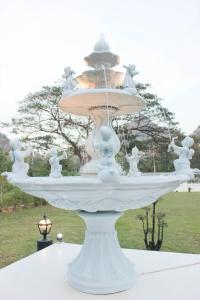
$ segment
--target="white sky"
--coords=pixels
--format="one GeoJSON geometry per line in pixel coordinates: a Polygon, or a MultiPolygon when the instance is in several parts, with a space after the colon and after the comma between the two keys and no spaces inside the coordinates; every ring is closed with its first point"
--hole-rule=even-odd
{"type": "Polygon", "coordinates": [[[25,97],[27,93],[36,91],[44,85],[52,84],[60,79],[65,66],[69,65],[78,73],[83,71],[86,67],[82,58],[92,52],[93,46],[102,31],[105,35],[113,52],[120,55],[122,64],[135,63],[141,75],[135,77],[137,81],[151,83],[155,92],[166,101],[163,103],[175,112],[182,128],[189,133],[195,129],[200,123],[199,113],[200,109],[198,98],[200,91],[200,0],[119,0],[37,0],[0,0],[0,37],[1,41],[0,48],[0,121],[7,121],[16,114],[17,102],[25,97]],[[181,96],[185,94],[189,95],[189,99],[181,96]]]}

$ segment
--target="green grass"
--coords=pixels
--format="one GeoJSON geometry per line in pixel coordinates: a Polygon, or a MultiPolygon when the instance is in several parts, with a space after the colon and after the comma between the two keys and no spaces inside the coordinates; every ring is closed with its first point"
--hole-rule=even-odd
{"type": "MultiPolygon", "coordinates": [[[[85,226],[81,218],[75,213],[54,208],[48,205],[46,206],[19,210],[11,214],[0,214],[0,267],[5,266],[36,251],[36,240],[40,237],[38,232],[37,223],[45,212],[53,223],[51,237],[55,240],[57,232],[62,232],[64,237],[64,242],[77,243],[83,243],[85,226]]],[[[200,253],[200,193],[170,193],[164,197],[157,206],[158,210],[166,213],[166,221],[169,227],[165,229],[164,238],[164,242],[162,247],[162,251],[186,252],[193,253],[200,253]]],[[[121,246],[127,248],[144,249],[143,236],[141,223],[135,218],[137,214],[141,213],[141,210],[129,210],[119,219],[116,226],[121,246]]]]}

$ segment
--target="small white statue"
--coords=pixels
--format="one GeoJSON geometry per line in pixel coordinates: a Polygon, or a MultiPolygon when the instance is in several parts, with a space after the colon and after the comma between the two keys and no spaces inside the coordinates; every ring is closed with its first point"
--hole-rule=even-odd
{"type": "Polygon", "coordinates": [[[140,160],[141,156],[141,154],[137,147],[135,146],[136,147],[132,148],[131,155],[126,155],[126,159],[129,164],[129,171],[127,175],[129,177],[133,177],[142,175],[141,174],[141,173],[138,169],[138,164],[140,160]]]}
{"type": "Polygon", "coordinates": [[[60,156],[58,156],[58,152],[56,148],[51,148],[50,151],[50,157],[49,162],[51,167],[51,171],[50,172],[49,177],[58,178],[62,176],[61,171],[62,173],[62,164],[61,166],[60,161],[67,158],[67,154],[65,152],[60,156]]]}
{"type": "Polygon", "coordinates": [[[119,168],[115,160],[114,155],[115,148],[112,142],[111,141],[112,131],[110,127],[106,126],[102,126],[100,129],[101,141],[97,144],[93,146],[100,152],[101,157],[100,162],[100,166],[98,175],[100,179],[104,182],[115,182],[119,180],[119,177],[120,173],[119,168]]]}
{"type": "Polygon", "coordinates": [[[66,67],[64,70],[64,75],[65,81],[64,85],[63,94],[68,94],[71,90],[76,89],[77,85],[76,81],[73,77],[73,73],[74,74],[76,73],[70,68],[72,67],[66,67]]]}
{"type": "Polygon", "coordinates": [[[20,141],[16,138],[10,142],[11,150],[9,153],[10,158],[13,163],[11,172],[5,172],[1,174],[4,175],[11,179],[11,178],[15,177],[22,178],[27,177],[28,172],[29,168],[29,164],[24,162],[24,160],[25,158],[31,156],[29,155],[33,155],[33,150],[31,146],[28,146],[26,150],[20,150],[22,149],[22,145],[20,141]]]}
{"type": "Polygon", "coordinates": [[[192,178],[194,174],[193,168],[192,170],[190,167],[190,161],[192,158],[194,154],[194,150],[189,148],[194,144],[194,139],[188,136],[184,138],[181,143],[182,145],[182,147],[177,146],[174,141],[176,138],[176,137],[172,139],[172,140],[168,147],[168,153],[171,149],[171,147],[174,151],[176,155],[177,154],[179,157],[178,159],[174,160],[173,165],[174,163],[175,170],[177,174],[186,174],[192,178]]]}
{"type": "Polygon", "coordinates": [[[136,66],[134,64],[130,64],[127,66],[122,66],[126,69],[126,73],[124,78],[123,87],[127,89],[131,89],[129,90],[133,92],[133,93],[137,93],[136,87],[136,83],[133,78],[136,75],[140,73],[137,71],[136,70],[136,66]]]}

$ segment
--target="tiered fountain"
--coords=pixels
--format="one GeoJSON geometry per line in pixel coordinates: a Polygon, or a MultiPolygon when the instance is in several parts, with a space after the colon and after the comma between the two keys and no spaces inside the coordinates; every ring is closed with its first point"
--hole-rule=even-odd
{"type": "Polygon", "coordinates": [[[134,284],[136,276],[133,263],[128,260],[121,250],[115,229],[115,221],[128,209],[134,209],[146,206],[157,200],[160,196],[176,189],[182,182],[187,181],[192,174],[190,167],[188,153],[192,154],[189,148],[193,142],[187,137],[183,147],[177,147],[172,140],[171,147],[175,149],[176,153],[182,155],[176,162],[176,171],[167,175],[143,175],[139,172],[130,169],[129,176],[122,175],[121,168],[115,161],[115,156],[120,148],[120,142],[111,125],[112,117],[137,112],[145,106],[145,101],[138,94],[133,78],[137,73],[133,64],[126,67],[126,74],[114,71],[113,67],[119,64],[119,57],[111,52],[108,44],[102,36],[95,46],[93,51],[85,60],[91,69],[74,79],[71,67],[65,68],[65,82],[62,99],[59,104],[61,110],[78,115],[90,116],[94,121],[94,128],[84,147],[91,158],[80,170],[80,176],[74,176],[60,177],[59,163],[56,159],[56,152],[52,165],[51,174],[57,174],[56,176],[44,177],[27,177],[27,166],[23,161],[24,157],[29,154],[31,150],[21,151],[20,146],[17,142],[13,142],[13,154],[15,158],[12,172],[7,176],[9,181],[25,192],[45,199],[52,205],[59,208],[76,211],[85,221],[87,227],[83,246],[78,257],[71,262],[68,269],[68,279],[71,286],[83,292],[95,294],[102,294],[113,293],[128,289],[134,284]]]}

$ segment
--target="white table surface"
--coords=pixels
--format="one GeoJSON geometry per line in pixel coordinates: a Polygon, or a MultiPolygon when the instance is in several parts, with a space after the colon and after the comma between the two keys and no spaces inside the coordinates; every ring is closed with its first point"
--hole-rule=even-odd
{"type": "Polygon", "coordinates": [[[123,250],[130,260],[134,261],[136,270],[138,274],[138,279],[134,287],[129,290],[119,293],[101,296],[97,295],[84,294],[70,287],[67,281],[67,264],[77,255],[80,250],[80,245],[62,243],[58,243],[27,257],[0,270],[0,299],[3,300],[58,300],[105,299],[110,299],[153,300],[186,300],[200,300],[200,255],[163,252],[155,252],[139,250],[131,250],[125,249],[123,250]]]}

